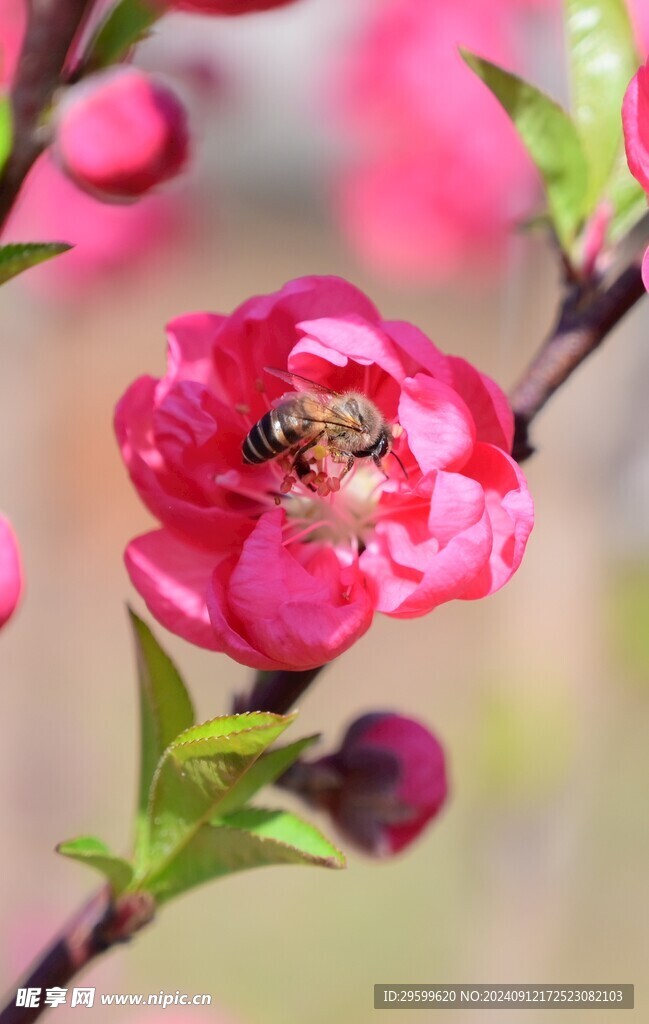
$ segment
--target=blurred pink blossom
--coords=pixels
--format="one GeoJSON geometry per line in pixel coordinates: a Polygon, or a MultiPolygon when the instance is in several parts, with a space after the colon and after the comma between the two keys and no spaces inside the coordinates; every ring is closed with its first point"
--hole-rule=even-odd
{"type": "Polygon", "coordinates": [[[20,556],[16,537],[8,520],[0,514],[0,627],[4,625],[13,614],[19,602],[23,587],[23,580],[20,556]]]}
{"type": "Polygon", "coordinates": [[[344,651],[369,628],[375,611],[402,618],[417,617],[454,598],[477,599],[502,587],[519,567],[533,522],[533,506],[524,477],[510,455],[514,419],[502,390],[462,359],[444,356],[418,329],[406,323],[385,321],[364,294],[337,277],[310,277],[293,280],[277,293],[250,299],[228,317],[200,313],[180,317],[169,325],[168,369],[165,378],[140,377],[116,406],[117,437],[134,485],[162,528],[131,541],[125,559],[134,585],[160,623],[190,641],[260,669],[302,669],[325,663],[344,651]],[[360,458],[341,484],[341,464],[317,454],[315,468],[331,483],[316,492],[290,476],[285,458],[248,466],[242,460],[242,444],[250,428],[284,395],[287,386],[263,371],[267,365],[297,373],[335,391],[358,390],[373,400],[392,428],[395,451],[407,470],[407,480],[394,459],[389,461],[389,480],[369,458],[360,458]]]}
{"type": "Polygon", "coordinates": [[[288,5],[296,0],[152,0],[170,9],[202,14],[229,15],[229,16],[269,10],[288,5]]]}
{"type": "Polygon", "coordinates": [[[26,24],[26,6],[23,0],[0,0],[0,86],[6,86],[12,79],[15,69],[26,24]]]}
{"type": "Polygon", "coordinates": [[[53,154],[60,167],[79,187],[100,199],[111,200],[135,199],[177,174],[186,162],[189,142],[185,109],[175,95],[165,84],[146,73],[131,67],[116,67],[92,76],[72,88],[61,103],[56,115],[53,154]]]}
{"type": "Polygon", "coordinates": [[[65,298],[83,291],[107,274],[122,271],[138,260],[143,261],[171,238],[178,239],[184,231],[190,229],[185,202],[178,196],[165,191],[142,199],[135,204],[125,205],[105,204],[83,193],[56,168],[47,152],[32,169],[3,235],[3,241],[63,241],[73,244],[75,248],[44,265],[30,270],[25,281],[56,298],[65,298]]]}
{"type": "Polygon", "coordinates": [[[649,54],[649,3],[645,0],[628,0],[628,6],[633,20],[640,49],[643,57],[649,54]]]}
{"type": "Polygon", "coordinates": [[[505,113],[462,60],[457,47],[461,45],[509,68],[515,63],[505,0],[487,4],[480,0],[455,0],[451,3],[422,3],[417,0],[391,0],[376,7],[335,73],[340,82],[337,91],[337,114],[355,145],[356,160],[344,169],[337,187],[337,205],[346,233],[368,263],[389,274],[426,279],[444,278],[467,269],[494,270],[503,258],[506,241],[518,218],[528,212],[534,193],[535,173],[505,113]]]}

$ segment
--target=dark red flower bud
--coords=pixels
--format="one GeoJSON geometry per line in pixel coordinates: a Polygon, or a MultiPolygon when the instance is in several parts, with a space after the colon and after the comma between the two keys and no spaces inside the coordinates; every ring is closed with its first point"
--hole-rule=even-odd
{"type": "Polygon", "coordinates": [[[408,846],[438,813],[446,798],[447,784],[444,753],[436,737],[419,722],[394,713],[383,712],[365,715],[351,725],[338,752],[311,764],[297,766],[288,773],[287,784],[316,806],[327,810],[346,837],[366,852],[376,856],[391,856],[408,846]]]}

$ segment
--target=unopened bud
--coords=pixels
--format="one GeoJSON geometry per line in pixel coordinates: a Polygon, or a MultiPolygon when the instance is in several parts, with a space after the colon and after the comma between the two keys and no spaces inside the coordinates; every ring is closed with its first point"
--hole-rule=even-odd
{"type": "Polygon", "coordinates": [[[147,74],[134,68],[119,67],[97,74],[71,89],[58,111],[53,152],[60,166],[76,185],[98,198],[115,201],[135,199],[178,173],[186,160],[188,152],[187,122],[184,107],[169,88],[147,74]]]}
{"type": "Polygon", "coordinates": [[[231,16],[268,10],[287,5],[294,0],[156,0],[169,9],[198,13],[231,16]]]}
{"type": "Polygon", "coordinates": [[[311,764],[298,764],[287,773],[286,784],[315,806],[328,811],[347,838],[368,853],[377,856],[391,856],[408,846],[438,813],[448,795],[444,753],[436,737],[419,722],[394,713],[371,713],[357,720],[348,730],[339,751],[311,764]]]}

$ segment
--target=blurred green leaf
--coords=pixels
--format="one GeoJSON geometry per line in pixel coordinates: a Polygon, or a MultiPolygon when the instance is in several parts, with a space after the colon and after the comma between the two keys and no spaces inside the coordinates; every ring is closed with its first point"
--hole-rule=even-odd
{"type": "Polygon", "coordinates": [[[87,836],[64,841],[57,846],[57,852],[87,865],[103,874],[110,883],[115,895],[121,894],[131,883],[133,876],[133,869],[130,863],[123,859],[114,855],[102,841],[94,837],[87,836]]]}
{"type": "Polygon", "coordinates": [[[226,817],[220,826],[203,826],[180,852],[178,857],[152,879],[151,888],[159,901],[163,902],[197,885],[220,876],[257,867],[286,864],[341,868],[345,866],[345,859],[342,853],[313,826],[288,812],[257,809],[246,809],[226,817]]]}
{"type": "Polygon", "coordinates": [[[0,171],[1,173],[12,150],[12,138],[13,132],[11,104],[10,99],[6,94],[0,97],[0,171]]]}
{"type": "Polygon", "coordinates": [[[145,0],[120,0],[100,26],[95,37],[90,46],[87,66],[93,70],[111,65],[123,59],[134,45],[145,36],[150,28],[160,16],[163,8],[156,8],[154,3],[149,3],[145,0]]]}
{"type": "Polygon", "coordinates": [[[218,718],[186,730],[165,751],[154,776],[148,808],[148,841],[146,845],[146,859],[140,861],[140,870],[147,875],[156,874],[177,857],[202,827],[218,814],[221,803],[266,749],[278,738],[295,717],[256,712],[218,718]]]}
{"type": "Polygon", "coordinates": [[[528,806],[551,796],[566,777],[576,739],[576,726],[574,709],[561,682],[553,684],[546,678],[542,683],[526,678],[524,691],[499,689],[486,694],[479,721],[479,736],[473,747],[478,761],[471,771],[484,792],[499,803],[528,806]]]}
{"type": "Polygon", "coordinates": [[[629,170],[623,147],[619,154],[611,177],[607,185],[606,194],[611,203],[614,212],[608,234],[609,242],[615,242],[628,231],[647,213],[647,195],[629,170]]]}
{"type": "Polygon", "coordinates": [[[146,819],[151,783],[157,766],[165,750],[178,735],[194,723],[194,713],[190,698],[180,674],[171,660],[160,646],[148,627],[130,608],[129,613],[135,641],[140,703],[141,740],[140,774],[136,844],[139,858],[146,854],[142,848],[148,833],[146,819]]]}
{"type": "Polygon", "coordinates": [[[588,185],[584,208],[587,216],[601,198],[614,169],[622,144],[621,104],[626,87],[641,63],[635,44],[633,30],[624,0],[565,0],[565,20],[573,100],[573,115],[588,165],[588,185]]]}
{"type": "Polygon", "coordinates": [[[577,130],[570,116],[553,100],[539,89],[492,63],[465,50],[460,50],[466,62],[491,91],[508,113],[543,180],[550,214],[558,238],[564,250],[569,250],[584,219],[585,201],[588,184],[586,159],[577,130]]]}
{"type": "Polygon", "coordinates": [[[231,790],[219,806],[219,817],[230,814],[247,803],[258,790],[267,785],[271,784],[297,760],[303,752],[317,742],[319,738],[319,733],[299,740],[294,743],[274,749],[264,754],[255,762],[241,779],[231,790]]]}
{"type": "Polygon", "coordinates": [[[649,565],[638,564],[629,566],[624,566],[617,570],[611,582],[610,591],[610,634],[618,665],[626,671],[634,674],[646,686],[649,682],[649,565]]]}
{"type": "Polygon", "coordinates": [[[64,243],[12,243],[0,247],[0,285],[26,270],[69,250],[71,246],[64,243]]]}

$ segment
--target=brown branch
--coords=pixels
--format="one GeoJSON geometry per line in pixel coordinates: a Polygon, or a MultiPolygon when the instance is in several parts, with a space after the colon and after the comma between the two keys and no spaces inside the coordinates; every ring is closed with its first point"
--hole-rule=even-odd
{"type": "Polygon", "coordinates": [[[577,283],[572,285],[564,301],[555,327],[510,395],[515,419],[515,430],[513,456],[519,463],[528,458],[535,450],[529,439],[530,424],[556,391],[571,375],[574,371],[601,343],[645,293],[641,275],[641,262],[637,259],[615,275],[610,283],[577,283]]]}
{"type": "Polygon", "coordinates": [[[64,988],[71,979],[99,955],[118,943],[126,942],[153,918],[154,900],[148,893],[142,892],[124,895],[115,902],[111,898],[109,888],[104,888],[97,893],[68,924],[62,933],[43,955],[27,977],[21,981],[0,1014],[0,1024],[31,1024],[47,1007],[44,1003],[47,988],[64,988]],[[38,1006],[16,1006],[17,988],[39,990],[38,1006]]]}
{"type": "Polygon", "coordinates": [[[0,227],[4,224],[31,167],[46,145],[47,140],[42,121],[56,90],[63,81],[63,73],[67,55],[93,0],[28,0],[27,7],[28,17],[25,38],[11,92],[14,146],[0,180],[0,227]]]}

